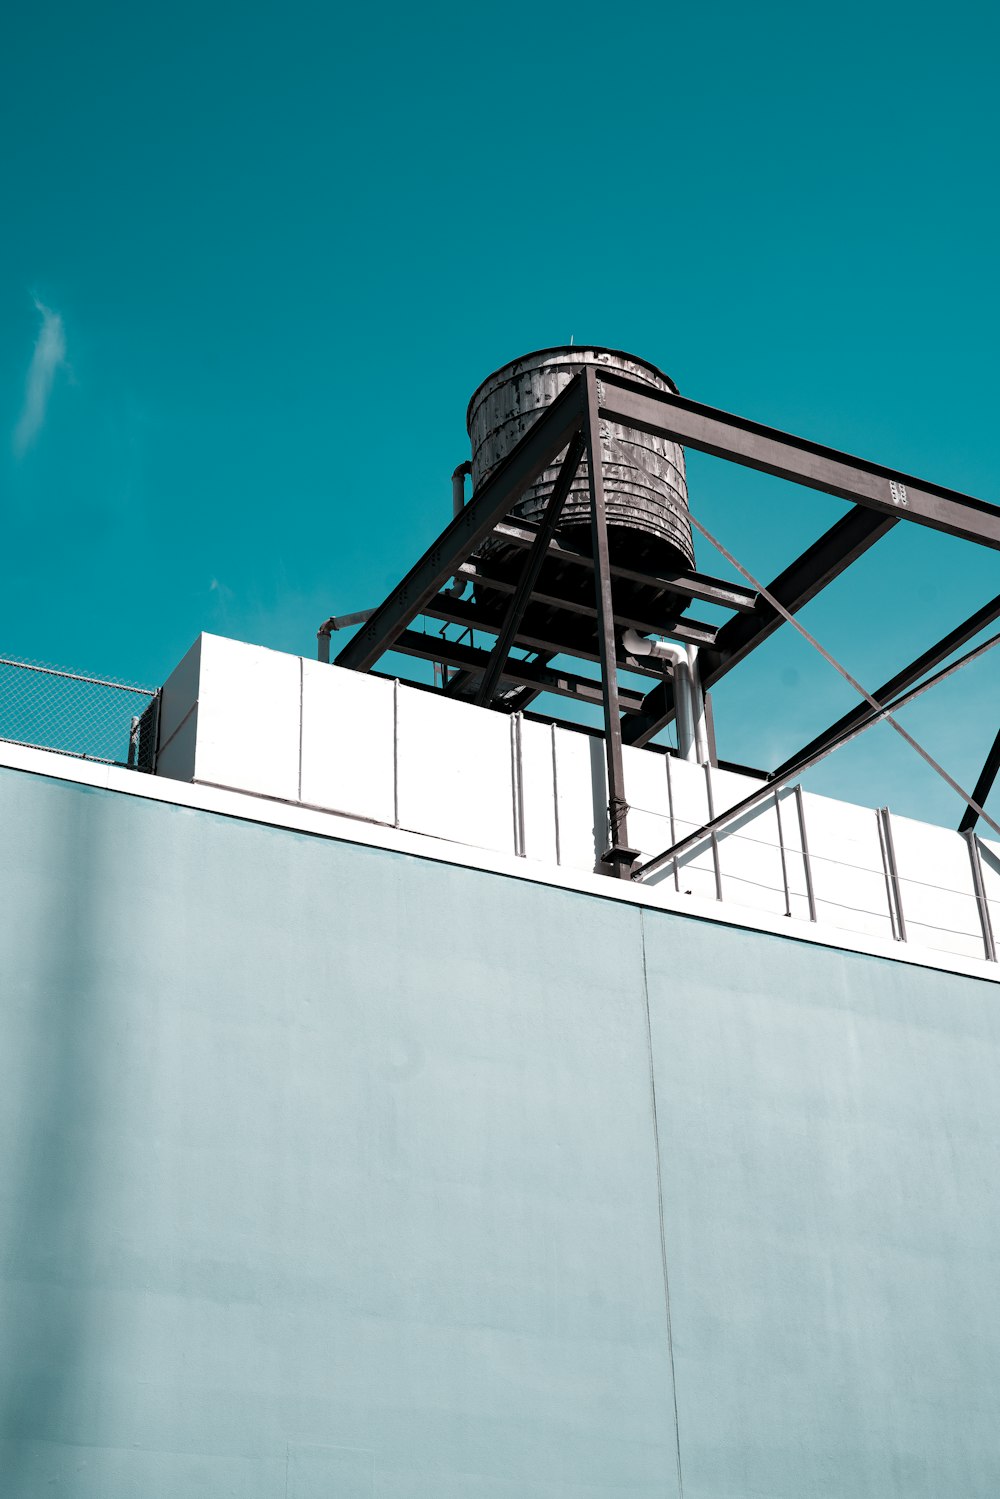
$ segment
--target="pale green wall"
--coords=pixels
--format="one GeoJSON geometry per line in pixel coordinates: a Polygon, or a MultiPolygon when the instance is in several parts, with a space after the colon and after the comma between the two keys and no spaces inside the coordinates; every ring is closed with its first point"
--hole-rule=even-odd
{"type": "Polygon", "coordinates": [[[76,1499],[460,1499],[678,1495],[678,1453],[686,1499],[985,1496],[1000,1488],[1000,1030],[995,986],[480,873],[0,770],[0,1467],[2,1499],[71,1494],[76,1499]],[[663,1246],[669,1270],[672,1354],[664,1289],[663,1246]]]}

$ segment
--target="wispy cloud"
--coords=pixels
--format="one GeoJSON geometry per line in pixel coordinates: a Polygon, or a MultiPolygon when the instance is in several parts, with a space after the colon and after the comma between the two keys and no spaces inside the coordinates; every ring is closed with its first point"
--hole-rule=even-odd
{"type": "Polygon", "coordinates": [[[36,298],[35,305],[42,318],[42,322],[27,375],[23,408],[13,436],[14,453],[20,459],[35,441],[44,423],[48,404],[56,374],[60,368],[66,367],[66,343],[63,321],[60,314],[47,307],[36,298]]]}

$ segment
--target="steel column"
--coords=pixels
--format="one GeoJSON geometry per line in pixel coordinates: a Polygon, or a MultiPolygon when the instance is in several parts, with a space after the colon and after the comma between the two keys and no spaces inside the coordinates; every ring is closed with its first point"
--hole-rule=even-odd
{"type": "Polygon", "coordinates": [[[593,368],[587,368],[584,375],[584,432],[587,449],[591,508],[591,520],[599,648],[601,660],[608,790],[609,846],[602,857],[615,877],[628,879],[637,853],[628,847],[627,826],[627,805],[624,782],[620,696],[617,675],[615,626],[605,502],[597,378],[593,368]]]}
{"type": "MultiPolygon", "coordinates": [[[[984,804],[992,788],[1000,767],[1000,731],[998,731],[972,794],[972,798],[981,808],[984,804]]],[[[972,832],[979,819],[979,814],[973,807],[967,807],[959,825],[959,832],[966,834],[972,832]]]]}

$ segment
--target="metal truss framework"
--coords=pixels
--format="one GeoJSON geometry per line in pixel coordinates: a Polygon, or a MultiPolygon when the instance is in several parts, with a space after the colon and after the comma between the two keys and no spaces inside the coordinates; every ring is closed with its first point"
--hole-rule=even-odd
{"type": "MultiPolygon", "coordinates": [[[[636,853],[629,848],[622,745],[645,745],[674,719],[669,665],[630,657],[621,642],[626,628],[698,644],[702,683],[708,690],[773,634],[785,618],[760,592],[691,570],[656,573],[617,565],[609,553],[600,434],[602,420],[637,429],[852,502],[850,510],[766,587],[783,609],[794,615],[900,521],[908,520],[1000,551],[1000,507],[665,392],[654,392],[616,374],[585,369],[575,376],[381,605],[364,615],[361,627],[335,658],[339,666],[370,672],[389,651],[443,663],[446,679],[437,690],[509,713],[524,709],[542,692],[602,706],[609,793],[607,871],[620,878],[632,877],[636,853]],[[555,536],[560,512],[583,456],[587,458],[591,506],[591,549],[582,551],[555,536]],[[527,488],[563,454],[561,467],[539,526],[510,515],[527,488]],[[418,617],[461,626],[471,635],[469,644],[411,628],[418,617]],[[685,614],[689,602],[714,604],[732,612],[719,628],[685,614]],[[600,678],[563,670],[555,661],[564,656],[599,663],[600,678]],[[619,670],[657,679],[645,694],[619,684],[619,670]],[[489,649],[472,644],[472,631],[495,637],[489,649]]],[[[1000,614],[999,595],[872,695],[889,710],[911,695],[914,684],[1000,614]]],[[[880,717],[864,702],[773,772],[759,794],[766,794],[880,717]]],[[[974,794],[980,805],[1000,768],[999,734],[974,794]]],[[[328,621],[320,630],[321,657],[328,660],[330,631],[359,617],[328,621]]],[[[679,844],[634,873],[641,875],[681,851],[679,844]]],[[[965,832],[976,822],[971,811],[961,822],[965,832]]]]}

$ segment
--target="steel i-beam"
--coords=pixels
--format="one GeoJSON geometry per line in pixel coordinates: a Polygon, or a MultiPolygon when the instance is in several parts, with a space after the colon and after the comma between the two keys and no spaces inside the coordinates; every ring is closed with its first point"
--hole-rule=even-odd
{"type": "Polygon", "coordinates": [[[591,510],[592,543],[604,709],[610,843],[602,858],[614,876],[627,880],[638,853],[628,846],[627,815],[623,765],[621,712],[616,657],[615,625],[610,565],[596,375],[593,369],[586,369],[584,377],[584,429],[587,449],[591,510]]]}

